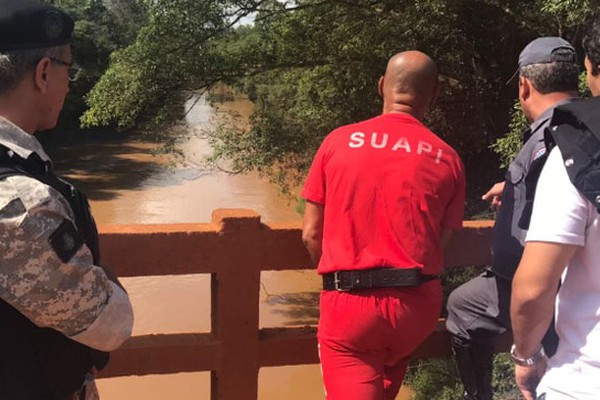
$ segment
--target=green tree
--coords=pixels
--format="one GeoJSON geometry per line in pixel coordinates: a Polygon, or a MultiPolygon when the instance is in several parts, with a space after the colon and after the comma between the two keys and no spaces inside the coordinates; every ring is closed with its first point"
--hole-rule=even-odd
{"type": "MultiPolygon", "coordinates": [[[[598,16],[598,9],[600,1],[596,0],[546,0],[537,2],[544,16],[543,20],[555,20],[556,30],[553,34],[568,38],[575,47],[579,48],[579,52],[582,57],[581,40],[590,22],[598,16]]],[[[528,128],[529,124],[522,112],[517,100],[513,106],[510,122],[506,134],[495,141],[490,147],[500,155],[502,161],[501,166],[506,167],[515,157],[522,145],[522,132],[528,128]]],[[[582,96],[586,97],[590,95],[584,72],[580,76],[579,90],[582,96]]]]}
{"type": "Polygon", "coordinates": [[[519,101],[517,100],[514,104],[509,125],[509,130],[506,135],[497,139],[490,147],[493,150],[500,155],[501,159],[500,168],[507,168],[510,163],[515,157],[523,145],[523,133],[530,125],[522,111],[519,101]]]}
{"type": "Polygon", "coordinates": [[[192,91],[211,88],[216,82],[224,82],[250,96],[257,106],[249,128],[240,131],[239,124],[223,125],[211,135],[215,164],[226,159],[233,172],[258,171],[269,176],[284,188],[302,181],[310,164],[312,156],[325,135],[339,125],[370,117],[380,112],[381,105],[375,86],[390,55],[406,49],[420,49],[433,56],[440,65],[444,76],[438,105],[426,119],[432,128],[459,151],[467,167],[470,216],[487,206],[479,200],[482,190],[502,176],[497,155],[488,146],[506,132],[516,92],[516,86],[504,84],[514,71],[519,51],[531,38],[546,34],[562,34],[579,41],[582,25],[574,23],[582,16],[589,16],[595,4],[592,0],[562,1],[556,0],[516,1],[471,0],[375,1],[299,0],[292,3],[271,0],[155,0],[147,0],[148,24],[142,28],[134,44],[113,54],[110,67],[87,97],[89,108],[82,120],[85,126],[115,124],[124,129],[165,132],[183,116],[183,101],[192,91]],[[236,21],[255,12],[254,26],[237,26],[236,21]]]}
{"type": "Polygon", "coordinates": [[[222,59],[215,47],[217,40],[223,37],[240,18],[254,10],[252,1],[185,0],[157,0],[147,2],[148,23],[140,30],[135,43],[112,54],[110,67],[87,97],[90,108],[82,118],[83,126],[107,125],[113,123],[124,129],[133,128],[149,131],[161,131],[180,120],[183,114],[183,104],[188,91],[209,87],[219,81],[237,59],[233,58],[222,59]]]}
{"type": "MultiPolygon", "coordinates": [[[[486,206],[479,199],[482,189],[500,177],[497,158],[486,146],[503,133],[509,121],[509,113],[517,88],[504,84],[514,70],[519,51],[526,42],[540,34],[556,34],[567,26],[558,15],[543,12],[543,2],[443,1],[423,1],[417,3],[360,1],[351,3],[304,1],[292,12],[263,12],[259,18],[253,42],[262,45],[262,53],[253,51],[265,60],[258,65],[269,66],[265,72],[250,67],[248,77],[227,80],[256,101],[257,109],[250,130],[243,135],[225,127],[212,136],[216,159],[231,159],[234,171],[258,170],[266,173],[283,186],[301,181],[322,138],[335,127],[377,114],[381,106],[376,91],[376,83],[389,56],[398,51],[413,48],[422,49],[438,60],[445,76],[438,106],[427,118],[434,130],[458,149],[467,166],[470,195],[469,215],[486,206]]],[[[224,40],[229,45],[220,47],[232,55],[230,40],[239,45],[234,34],[224,40]]]]}
{"type": "Polygon", "coordinates": [[[80,127],[79,119],[87,107],[83,99],[104,73],[108,66],[110,54],[117,49],[127,45],[134,41],[136,32],[146,23],[145,6],[138,0],[113,0],[109,1],[97,0],[49,0],[47,2],[58,6],[71,15],[75,21],[72,47],[74,60],[82,69],[79,79],[70,85],[71,93],[68,97],[59,124],[59,129],[76,129],[80,127]]]}

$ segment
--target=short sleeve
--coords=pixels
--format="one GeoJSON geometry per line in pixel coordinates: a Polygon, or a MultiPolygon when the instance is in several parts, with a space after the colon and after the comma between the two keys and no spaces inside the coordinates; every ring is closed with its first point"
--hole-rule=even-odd
{"type": "Polygon", "coordinates": [[[307,177],[302,190],[301,196],[305,199],[312,202],[323,205],[325,204],[326,188],[325,166],[328,143],[327,137],[321,145],[314,158],[307,177]]]}
{"type": "Polygon", "coordinates": [[[32,178],[16,175],[0,180],[0,297],[39,327],[49,327],[91,347],[102,350],[111,350],[120,344],[130,335],[133,322],[133,312],[127,295],[111,281],[100,267],[94,265],[92,254],[77,233],[68,203],[57,191],[32,178]]]}
{"type": "Polygon", "coordinates": [[[542,157],[546,154],[546,146],[544,141],[542,140],[536,140],[532,148],[531,153],[531,160],[530,164],[536,160],[540,159],[542,157]]]}
{"type": "Polygon", "coordinates": [[[540,176],[536,191],[531,222],[526,241],[535,241],[567,244],[583,246],[585,241],[585,232],[591,217],[591,205],[572,184],[563,163],[559,148],[555,147],[551,152],[540,176]]]}
{"type": "Polygon", "coordinates": [[[455,190],[442,221],[442,227],[449,229],[458,229],[462,228],[464,216],[465,194],[466,188],[464,168],[459,158],[457,161],[457,166],[455,170],[455,190]]]}

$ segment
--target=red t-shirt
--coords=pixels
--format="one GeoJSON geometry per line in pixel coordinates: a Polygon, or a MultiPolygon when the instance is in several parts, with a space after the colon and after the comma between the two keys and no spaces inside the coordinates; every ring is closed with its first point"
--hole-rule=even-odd
{"type": "Polygon", "coordinates": [[[462,226],[465,195],[465,179],[461,159],[454,150],[412,116],[405,114],[388,113],[368,120],[336,129],[325,138],[314,159],[302,192],[302,197],[309,201],[324,205],[324,217],[322,255],[318,268],[319,274],[340,270],[355,270],[379,267],[396,267],[401,268],[422,267],[425,274],[439,274],[443,266],[440,238],[442,228],[458,228],[462,226]]]}

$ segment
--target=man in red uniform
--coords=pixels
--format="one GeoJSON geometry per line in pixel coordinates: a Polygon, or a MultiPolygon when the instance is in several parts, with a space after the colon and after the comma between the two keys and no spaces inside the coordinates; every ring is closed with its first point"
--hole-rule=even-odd
{"type": "Polygon", "coordinates": [[[321,297],[318,339],[327,400],[393,400],[399,391],[411,353],[434,330],[441,308],[441,286],[438,276],[443,266],[442,249],[452,230],[462,227],[465,183],[461,160],[453,149],[419,122],[436,96],[438,69],[432,59],[418,51],[406,51],[389,59],[385,75],[378,84],[384,103],[382,116],[338,128],[326,137],[315,157],[301,195],[307,200],[304,221],[303,240],[323,277],[324,287],[321,297]]]}

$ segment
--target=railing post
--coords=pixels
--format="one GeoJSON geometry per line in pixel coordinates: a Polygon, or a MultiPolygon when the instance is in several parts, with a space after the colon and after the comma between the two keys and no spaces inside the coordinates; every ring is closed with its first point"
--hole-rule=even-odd
{"type": "Polygon", "coordinates": [[[216,370],[211,371],[211,400],[256,400],[258,393],[259,356],[258,349],[260,270],[257,248],[261,229],[260,215],[250,210],[216,210],[213,214],[213,223],[220,225],[220,234],[224,236],[220,242],[218,272],[212,274],[211,285],[212,310],[211,317],[213,333],[220,345],[219,355],[216,370]]]}

